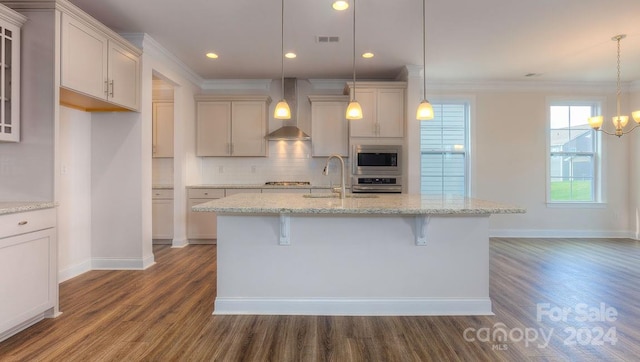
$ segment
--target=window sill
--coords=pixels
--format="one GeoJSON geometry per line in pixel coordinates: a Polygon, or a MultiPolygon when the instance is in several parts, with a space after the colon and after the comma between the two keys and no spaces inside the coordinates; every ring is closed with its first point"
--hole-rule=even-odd
{"type": "Polygon", "coordinates": [[[547,202],[547,207],[550,208],[606,208],[608,204],[605,202],[547,202]]]}

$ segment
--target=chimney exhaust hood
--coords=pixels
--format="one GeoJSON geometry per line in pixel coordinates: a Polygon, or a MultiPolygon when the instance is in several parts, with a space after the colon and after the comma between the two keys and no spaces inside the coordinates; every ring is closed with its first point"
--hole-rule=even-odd
{"type": "Polygon", "coordinates": [[[270,133],[266,138],[269,140],[311,140],[310,136],[305,133],[297,127],[298,108],[297,107],[297,78],[284,78],[284,93],[283,97],[289,105],[293,119],[283,121],[284,126],[270,133]]]}

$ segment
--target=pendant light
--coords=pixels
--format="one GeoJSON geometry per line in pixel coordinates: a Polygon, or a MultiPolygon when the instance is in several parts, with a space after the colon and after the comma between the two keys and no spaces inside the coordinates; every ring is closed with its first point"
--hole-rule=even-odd
{"type": "Polygon", "coordinates": [[[423,99],[420,104],[417,110],[416,115],[416,120],[432,120],[434,117],[434,112],[432,106],[426,98],[426,34],[426,26],[425,11],[426,13],[425,4],[425,0],[423,0],[422,19],[423,55],[423,99]]]}
{"type": "Polygon", "coordinates": [[[281,9],[281,50],[280,54],[281,62],[281,90],[282,98],[277,104],[274,110],[274,119],[291,119],[291,113],[290,108],[287,102],[284,98],[284,40],[284,0],[282,0],[281,9]]]}
{"type": "Polygon", "coordinates": [[[617,90],[616,94],[617,108],[616,116],[612,117],[612,121],[615,128],[615,133],[610,133],[600,128],[602,127],[603,121],[603,116],[596,116],[588,118],[588,123],[594,130],[603,132],[610,135],[614,135],[620,137],[624,134],[630,133],[632,131],[640,125],[640,110],[632,112],[632,117],[637,124],[631,129],[624,132],[624,128],[627,124],[629,120],[629,116],[625,115],[621,116],[620,107],[621,85],[620,84],[620,41],[626,37],[625,33],[612,37],[612,40],[617,42],[617,90]]]}
{"type": "Polygon", "coordinates": [[[355,14],[355,0],[353,0],[353,86],[351,94],[351,100],[347,108],[346,113],[346,119],[351,120],[363,119],[363,114],[362,109],[360,105],[356,99],[356,78],[355,61],[356,57],[355,44],[355,26],[356,28],[355,19],[356,21],[355,14]]]}

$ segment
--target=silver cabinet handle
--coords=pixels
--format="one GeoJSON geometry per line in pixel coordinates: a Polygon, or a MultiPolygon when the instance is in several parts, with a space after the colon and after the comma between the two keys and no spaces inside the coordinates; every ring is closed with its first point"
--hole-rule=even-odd
{"type": "Polygon", "coordinates": [[[110,95],[113,99],[114,95],[114,80],[112,80],[109,82],[110,88],[110,95]]]}
{"type": "Polygon", "coordinates": [[[105,80],[104,83],[104,90],[105,96],[108,96],[109,90],[109,84],[108,80],[105,80]]]}
{"type": "Polygon", "coordinates": [[[21,221],[17,223],[19,224],[17,225],[21,226],[25,225],[29,222],[27,221],[21,221]]]}

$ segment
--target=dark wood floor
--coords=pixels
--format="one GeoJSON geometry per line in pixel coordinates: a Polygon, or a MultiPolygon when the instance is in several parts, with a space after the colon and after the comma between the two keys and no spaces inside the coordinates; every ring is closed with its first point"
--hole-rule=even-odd
{"type": "Polygon", "coordinates": [[[145,271],[92,271],[61,284],[61,310],[65,313],[58,318],[45,320],[0,344],[0,360],[41,361],[207,361],[356,361],[503,360],[507,361],[546,360],[624,361],[637,360],[640,355],[640,243],[632,240],[610,239],[517,239],[496,238],[491,240],[491,293],[495,316],[425,317],[244,316],[211,316],[216,284],[216,245],[192,245],[180,250],[161,245],[154,246],[157,264],[145,271]],[[561,308],[573,308],[564,320],[551,320],[561,308]],[[608,309],[608,320],[597,311],[608,309]],[[500,330],[506,332],[506,339],[500,339],[500,330]],[[583,315],[597,320],[580,320],[583,315]]]}

